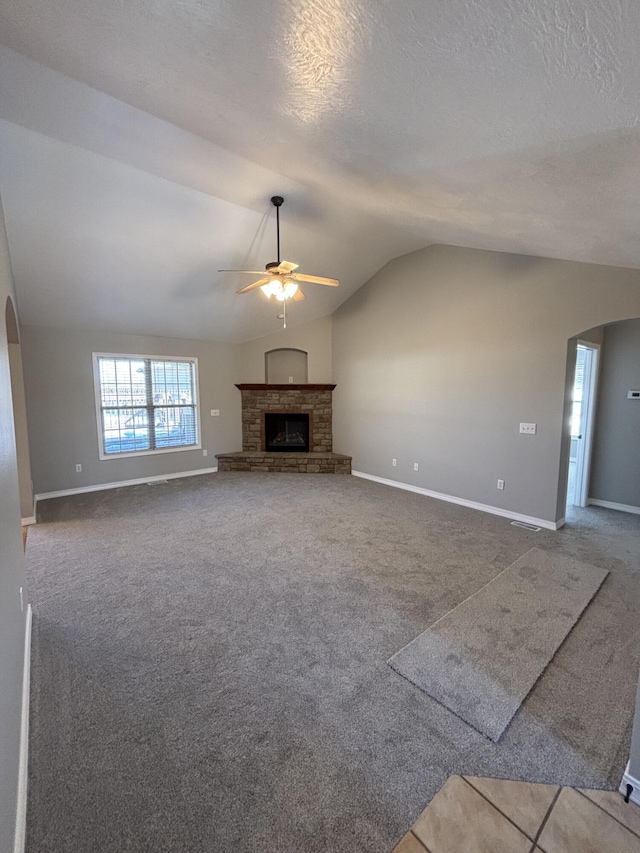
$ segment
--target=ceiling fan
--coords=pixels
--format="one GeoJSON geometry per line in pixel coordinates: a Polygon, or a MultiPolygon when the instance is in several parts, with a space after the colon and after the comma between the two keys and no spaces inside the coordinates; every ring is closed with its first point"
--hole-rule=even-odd
{"type": "Polygon", "coordinates": [[[260,279],[237,291],[238,294],[243,294],[260,287],[270,300],[273,295],[278,301],[285,302],[291,298],[297,301],[305,300],[305,296],[299,288],[299,282],[319,284],[336,287],[341,283],[336,279],[310,275],[294,272],[298,268],[297,264],[286,261],[281,261],[280,254],[279,210],[285,200],[280,196],[275,196],[270,199],[276,210],[277,238],[277,261],[266,264],[265,271],[239,270],[217,270],[221,272],[232,272],[244,274],[260,275],[260,279]]]}

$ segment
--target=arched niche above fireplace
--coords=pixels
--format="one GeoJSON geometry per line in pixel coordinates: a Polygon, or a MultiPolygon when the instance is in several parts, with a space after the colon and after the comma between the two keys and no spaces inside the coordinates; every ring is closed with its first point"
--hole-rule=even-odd
{"type": "Polygon", "coordinates": [[[306,384],[308,380],[308,352],[295,348],[276,348],[265,353],[265,383],[270,384],[306,384]]]}

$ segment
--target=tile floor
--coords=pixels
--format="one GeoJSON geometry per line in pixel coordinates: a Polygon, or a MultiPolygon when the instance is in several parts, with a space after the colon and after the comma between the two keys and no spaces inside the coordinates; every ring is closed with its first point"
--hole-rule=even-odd
{"type": "Polygon", "coordinates": [[[640,806],[625,802],[620,793],[477,777],[465,777],[454,775],[445,783],[392,853],[640,853],[640,806]]]}

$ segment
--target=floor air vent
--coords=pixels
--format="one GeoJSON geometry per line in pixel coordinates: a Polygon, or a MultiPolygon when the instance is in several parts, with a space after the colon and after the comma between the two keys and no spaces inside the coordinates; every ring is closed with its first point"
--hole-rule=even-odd
{"type": "Polygon", "coordinates": [[[540,532],[541,528],[529,523],[518,521],[511,521],[511,525],[531,531],[536,532],[540,532]]]}

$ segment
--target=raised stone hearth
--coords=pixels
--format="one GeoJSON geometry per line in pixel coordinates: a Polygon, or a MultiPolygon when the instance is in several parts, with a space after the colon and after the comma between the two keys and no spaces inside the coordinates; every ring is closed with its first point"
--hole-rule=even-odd
{"type": "Polygon", "coordinates": [[[315,473],[351,473],[351,457],[332,452],[332,392],[336,385],[329,384],[238,384],[242,397],[242,429],[243,451],[217,455],[218,471],[261,471],[315,473]],[[279,452],[271,448],[267,451],[265,437],[265,415],[269,413],[285,415],[309,414],[309,452],[279,452]]]}
{"type": "Polygon", "coordinates": [[[299,453],[244,452],[217,454],[218,471],[241,471],[266,472],[351,474],[351,457],[331,452],[299,453]]]}

